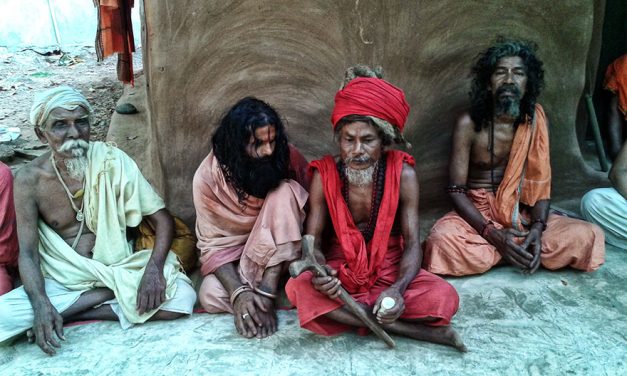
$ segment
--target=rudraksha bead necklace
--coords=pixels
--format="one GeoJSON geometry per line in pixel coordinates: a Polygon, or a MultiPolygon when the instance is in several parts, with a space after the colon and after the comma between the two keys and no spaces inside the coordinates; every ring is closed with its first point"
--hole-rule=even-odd
{"type": "MultiPolygon", "coordinates": [[[[378,214],[383,194],[385,181],[386,163],[385,155],[382,155],[375,167],[373,174],[373,182],[371,204],[371,209],[368,224],[364,230],[360,230],[367,244],[372,239],[376,226],[378,214]]],[[[349,185],[348,178],[345,171],[346,168],[342,160],[337,163],[338,170],[342,183],[342,195],[348,207],[349,204],[349,185]]]]}

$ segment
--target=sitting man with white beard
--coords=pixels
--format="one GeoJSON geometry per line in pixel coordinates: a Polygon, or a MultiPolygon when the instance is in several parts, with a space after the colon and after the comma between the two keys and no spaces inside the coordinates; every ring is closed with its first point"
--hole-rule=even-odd
{"type": "Polygon", "coordinates": [[[0,343],[27,331],[29,335],[45,353],[53,355],[60,346],[59,339],[64,340],[63,324],[72,321],[95,320],[119,320],[123,328],[154,319],[169,320],[191,313],[196,297],[190,281],[183,273],[175,255],[169,250],[174,236],[173,221],[162,200],[143,176],[132,159],[114,146],[100,142],[89,142],[91,107],[84,96],[74,89],[64,86],[45,91],[36,96],[30,116],[37,138],[51,149],[20,169],[15,177],[15,198],[19,245],[19,272],[24,285],[0,297],[0,343]],[[127,238],[127,227],[137,227],[145,217],[154,226],[156,234],[154,249],[134,252],[127,238]]]}

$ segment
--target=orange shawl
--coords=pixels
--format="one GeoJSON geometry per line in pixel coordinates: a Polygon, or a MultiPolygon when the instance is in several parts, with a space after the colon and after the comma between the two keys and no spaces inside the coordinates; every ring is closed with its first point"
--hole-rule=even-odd
{"type": "Polygon", "coordinates": [[[549,140],[546,116],[541,106],[537,103],[534,117],[519,125],[513,140],[508,163],[496,195],[496,205],[492,208],[493,214],[499,223],[506,227],[520,228],[519,202],[533,207],[540,200],[550,199],[551,179],[551,171],[549,149],[549,140]]]}
{"type": "Polygon", "coordinates": [[[625,54],[609,65],[606,72],[604,86],[606,89],[611,91],[618,96],[619,106],[620,111],[623,113],[625,119],[627,120],[627,54],[625,54]]]}
{"type": "Polygon", "coordinates": [[[387,163],[385,177],[384,193],[380,204],[377,222],[372,240],[366,245],[363,236],[355,224],[351,213],[342,195],[342,184],[333,156],[327,156],[322,159],[311,162],[310,170],[316,169],[320,172],[328,209],[338,242],[341,247],[346,259],[339,268],[339,277],[344,287],[353,293],[368,291],[377,279],[379,275],[379,271],[388,249],[388,244],[398,205],[400,190],[400,181],[403,163],[407,163],[412,166],[415,164],[413,157],[401,151],[392,150],[387,152],[387,163]]]}

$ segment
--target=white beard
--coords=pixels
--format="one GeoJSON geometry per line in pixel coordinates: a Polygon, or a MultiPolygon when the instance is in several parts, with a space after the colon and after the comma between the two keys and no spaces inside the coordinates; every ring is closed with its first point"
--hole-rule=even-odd
{"type": "Polygon", "coordinates": [[[59,149],[59,151],[64,152],[71,151],[71,153],[74,157],[69,159],[65,159],[64,161],[69,177],[76,180],[82,181],[85,175],[88,165],[88,159],[86,155],[88,148],[88,143],[83,140],[71,140],[65,142],[59,149]]]}
{"type": "Polygon", "coordinates": [[[348,181],[350,185],[358,186],[361,187],[366,186],[372,184],[373,180],[373,174],[375,169],[375,165],[371,165],[371,166],[365,169],[360,169],[360,170],[349,168],[351,167],[345,167],[345,173],[348,181]]]}

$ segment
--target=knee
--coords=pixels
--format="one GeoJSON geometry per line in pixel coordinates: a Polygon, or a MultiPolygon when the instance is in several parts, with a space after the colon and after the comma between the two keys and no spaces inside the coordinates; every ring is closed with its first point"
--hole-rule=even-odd
{"type": "Polygon", "coordinates": [[[440,302],[441,305],[446,308],[445,311],[449,312],[450,316],[454,315],[457,311],[459,307],[459,296],[455,288],[449,283],[443,280],[437,287],[437,296],[439,296],[440,302]]]}
{"type": "Polygon", "coordinates": [[[597,216],[604,216],[605,210],[606,205],[607,207],[607,201],[603,194],[602,189],[595,189],[586,193],[582,198],[580,206],[581,211],[584,216],[588,219],[593,219],[597,216]]]}
{"type": "Polygon", "coordinates": [[[287,283],[285,287],[286,294],[288,298],[292,304],[297,305],[298,295],[301,292],[306,291],[313,288],[311,282],[312,274],[309,272],[305,272],[295,278],[290,278],[287,283]]]}
{"type": "Polygon", "coordinates": [[[428,293],[417,297],[417,303],[422,305],[426,301],[431,302],[431,306],[434,312],[436,312],[445,317],[452,317],[457,311],[459,307],[459,296],[455,288],[449,283],[443,279],[441,279],[436,283],[431,284],[428,293]]]}
{"type": "Polygon", "coordinates": [[[589,218],[590,213],[598,212],[599,206],[601,199],[598,189],[593,189],[584,195],[581,199],[581,213],[588,218],[589,218]]]}

